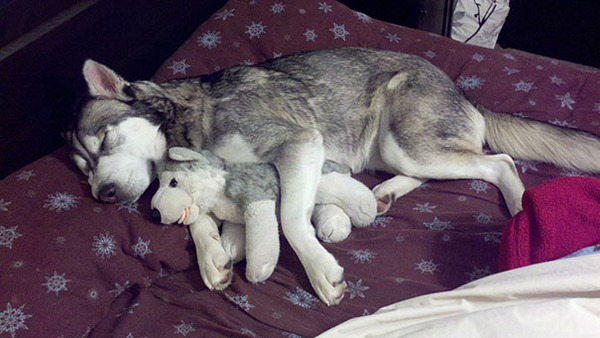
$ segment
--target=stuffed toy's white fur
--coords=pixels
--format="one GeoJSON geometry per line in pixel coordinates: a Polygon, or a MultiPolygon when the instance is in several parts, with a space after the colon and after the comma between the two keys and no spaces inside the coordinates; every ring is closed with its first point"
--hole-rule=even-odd
{"type": "MultiPolygon", "coordinates": [[[[250,163],[225,165],[220,159],[207,151],[200,153],[176,146],[168,151],[169,160],[159,176],[160,187],[152,199],[153,219],[164,224],[178,223],[188,225],[195,243],[200,271],[204,282],[209,289],[224,289],[230,284],[232,276],[232,261],[237,262],[246,257],[246,278],[253,283],[266,280],[274,271],[279,255],[278,208],[279,185],[277,172],[271,164],[250,163]],[[223,227],[220,235],[217,227],[222,222],[223,227]]],[[[341,241],[349,235],[352,226],[365,227],[375,219],[377,209],[376,200],[370,189],[351,177],[348,168],[326,160],[318,189],[312,218],[320,239],[327,242],[341,241]]]]}

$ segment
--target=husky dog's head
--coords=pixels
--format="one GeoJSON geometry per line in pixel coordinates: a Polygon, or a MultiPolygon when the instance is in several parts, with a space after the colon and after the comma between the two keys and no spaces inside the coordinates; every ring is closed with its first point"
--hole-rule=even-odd
{"type": "Polygon", "coordinates": [[[157,86],[149,81],[130,83],[105,66],[88,59],[83,66],[83,74],[88,86],[90,98],[77,115],[73,130],[66,135],[71,147],[71,158],[82,172],[86,175],[91,186],[93,196],[97,199],[109,203],[135,201],[144,192],[156,175],[156,168],[161,165],[166,153],[166,139],[160,128],[163,118],[160,112],[134,98],[134,85],[157,86]]]}
{"type": "Polygon", "coordinates": [[[175,223],[188,225],[196,221],[199,216],[208,212],[219,202],[219,197],[225,186],[225,173],[222,169],[223,164],[220,159],[208,152],[199,153],[182,147],[169,148],[169,159],[159,176],[160,186],[151,201],[152,215],[153,220],[165,224],[175,223]]]}

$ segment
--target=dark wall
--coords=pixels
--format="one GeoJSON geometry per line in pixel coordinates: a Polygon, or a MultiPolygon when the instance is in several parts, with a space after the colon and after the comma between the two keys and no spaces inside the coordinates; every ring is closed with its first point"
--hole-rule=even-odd
{"type": "Polygon", "coordinates": [[[178,0],[101,0],[73,18],[9,56],[0,62],[0,179],[12,172],[63,145],[61,133],[71,120],[77,100],[86,90],[81,70],[84,60],[90,58],[106,64],[128,79],[148,79],[165,59],[172,54],[200,23],[225,4],[225,0],[198,1],[178,0]]]}
{"type": "Polygon", "coordinates": [[[538,54],[584,64],[600,68],[600,0],[572,0],[568,1],[546,0],[511,0],[510,5],[510,11],[505,24],[497,41],[502,47],[519,49],[538,54]]]}

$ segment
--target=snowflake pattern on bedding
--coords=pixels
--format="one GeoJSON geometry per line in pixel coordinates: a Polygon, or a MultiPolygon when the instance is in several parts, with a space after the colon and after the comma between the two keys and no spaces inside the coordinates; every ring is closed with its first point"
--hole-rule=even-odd
{"type": "MultiPolygon", "coordinates": [[[[344,269],[347,286],[342,304],[331,308],[320,302],[289,245],[282,241],[282,255],[273,276],[264,283],[252,284],[245,279],[244,263],[235,264],[232,284],[223,291],[208,291],[198,273],[193,241],[185,227],[158,226],[150,221],[150,194],[131,204],[104,205],[93,200],[83,177],[71,166],[64,148],[0,181],[0,264],[3,285],[11,285],[0,293],[0,336],[48,336],[44,329],[62,322],[62,306],[72,313],[72,325],[53,336],[81,336],[98,329],[95,309],[109,309],[110,321],[116,323],[105,336],[202,336],[209,332],[226,332],[230,335],[312,337],[348,317],[371,313],[391,302],[434,291],[450,289],[496,272],[496,257],[508,215],[496,186],[482,180],[432,181],[400,198],[388,212],[363,229],[353,228],[350,237],[341,243],[324,244],[344,269]],[[143,316],[149,311],[162,320],[154,322],[143,316]],[[27,283],[31,284],[26,293],[19,290],[27,283]],[[288,326],[295,320],[302,328],[288,326]],[[205,313],[215,314],[209,322],[205,313]]],[[[442,37],[384,23],[332,1],[262,1],[232,0],[214,14],[156,71],[155,80],[203,75],[234,65],[250,65],[303,50],[357,46],[383,48],[417,55],[442,68],[465,94],[493,110],[596,133],[600,124],[600,100],[588,94],[599,92],[598,73],[578,71],[559,60],[530,58],[521,54],[460,45],[442,37]]],[[[536,186],[553,177],[590,175],[545,164],[514,159],[526,187],[536,186]]],[[[377,173],[356,176],[372,187],[388,177],[377,173]]]]}

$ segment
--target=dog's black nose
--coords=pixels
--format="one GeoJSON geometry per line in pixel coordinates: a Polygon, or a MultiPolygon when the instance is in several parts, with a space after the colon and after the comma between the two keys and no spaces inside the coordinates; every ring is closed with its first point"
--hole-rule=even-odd
{"type": "Polygon", "coordinates": [[[161,220],[161,215],[159,210],[155,208],[152,210],[151,217],[154,222],[160,222],[161,220]]]}
{"type": "Polygon", "coordinates": [[[98,197],[102,202],[111,203],[117,202],[117,191],[116,187],[113,182],[109,184],[107,184],[100,188],[98,197]]]}

